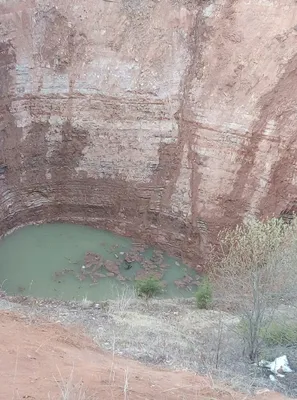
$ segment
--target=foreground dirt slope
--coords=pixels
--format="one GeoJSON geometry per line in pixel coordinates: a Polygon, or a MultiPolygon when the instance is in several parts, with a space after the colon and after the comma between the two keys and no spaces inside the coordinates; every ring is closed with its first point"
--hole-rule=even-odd
{"type": "Polygon", "coordinates": [[[240,221],[248,215],[279,213],[295,205],[297,197],[296,153],[297,147],[295,126],[297,97],[296,82],[297,3],[293,0],[248,1],[244,0],[105,0],[6,0],[0,2],[0,166],[8,166],[0,181],[0,232],[24,222],[61,219],[71,221],[82,221],[134,236],[159,245],[173,253],[186,256],[196,265],[201,259],[207,244],[221,227],[240,221]]]}
{"type": "MultiPolygon", "coordinates": [[[[83,336],[79,328],[66,329],[59,325],[46,322],[30,323],[26,317],[6,312],[0,312],[0,387],[1,399],[33,399],[37,400],[60,399],[60,392],[59,385],[63,387],[72,375],[70,389],[72,386],[81,387],[90,395],[94,395],[94,400],[111,399],[120,399],[141,400],[160,399],[164,400],[233,399],[239,400],[247,399],[246,395],[236,394],[222,385],[215,384],[208,379],[184,372],[179,372],[150,368],[131,360],[115,357],[110,353],[106,353],[97,348],[89,339],[83,336]]],[[[258,395],[257,399],[282,400],[282,396],[270,392],[258,395]]],[[[81,400],[72,392],[68,400],[81,400]]]]}

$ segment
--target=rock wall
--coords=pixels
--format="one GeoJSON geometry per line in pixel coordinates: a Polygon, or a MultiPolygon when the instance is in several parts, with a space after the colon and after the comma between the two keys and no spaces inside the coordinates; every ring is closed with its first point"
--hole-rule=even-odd
{"type": "Polygon", "coordinates": [[[0,208],[1,233],[22,223],[59,220],[81,222],[112,230],[159,246],[190,261],[194,267],[203,260],[208,243],[214,240],[219,229],[236,223],[251,215],[272,215],[294,209],[297,196],[296,144],[297,90],[297,3],[293,0],[115,0],[0,0],[0,208]]]}

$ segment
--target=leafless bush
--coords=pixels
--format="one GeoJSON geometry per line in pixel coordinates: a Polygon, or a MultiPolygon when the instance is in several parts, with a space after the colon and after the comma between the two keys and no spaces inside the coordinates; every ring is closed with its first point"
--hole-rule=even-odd
{"type": "MultiPolygon", "coordinates": [[[[74,370],[72,369],[69,377],[66,379],[64,379],[59,370],[59,379],[54,378],[60,390],[60,394],[57,400],[95,400],[95,397],[88,394],[84,386],[82,381],[76,383],[74,379],[74,370]]],[[[49,400],[54,400],[49,394],[49,400]]]]}
{"type": "Polygon", "coordinates": [[[200,354],[200,358],[203,365],[208,374],[212,374],[213,370],[218,370],[220,366],[221,359],[223,348],[223,346],[226,346],[226,332],[227,328],[223,323],[222,313],[220,313],[215,317],[217,317],[216,321],[206,338],[204,343],[203,348],[200,354]]]}
{"type": "Polygon", "coordinates": [[[113,289],[115,292],[116,296],[115,300],[113,300],[109,301],[109,307],[108,305],[109,313],[113,314],[116,313],[124,313],[129,310],[129,309],[133,303],[137,301],[137,296],[134,287],[131,287],[127,285],[124,285],[124,286],[120,288],[116,285],[113,289]]]}
{"type": "Polygon", "coordinates": [[[245,349],[251,361],[256,361],[261,347],[261,333],[272,321],[277,308],[281,303],[292,301],[297,292],[297,219],[293,218],[291,224],[287,224],[281,219],[273,218],[262,222],[253,219],[233,230],[225,230],[219,236],[221,251],[211,268],[211,275],[215,290],[221,301],[226,303],[236,311],[242,320],[240,332],[243,336],[245,344],[245,349]]]}

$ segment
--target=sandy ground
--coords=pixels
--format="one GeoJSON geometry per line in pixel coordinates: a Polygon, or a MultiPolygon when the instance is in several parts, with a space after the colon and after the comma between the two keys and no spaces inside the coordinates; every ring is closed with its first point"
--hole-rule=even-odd
{"type": "MultiPolygon", "coordinates": [[[[245,399],[250,398],[243,394],[236,393],[227,387],[213,382],[211,378],[203,377],[187,372],[170,371],[146,366],[136,361],[118,357],[111,353],[99,349],[92,340],[83,335],[78,327],[65,328],[59,324],[45,321],[30,322],[26,316],[9,311],[1,311],[0,316],[0,350],[1,360],[0,369],[1,399],[28,399],[49,400],[66,399],[70,400],[103,399],[123,399],[127,400],[146,399],[178,400],[201,399],[245,399]]],[[[280,400],[285,398],[278,394],[267,392],[256,395],[258,399],[280,400]]]]}

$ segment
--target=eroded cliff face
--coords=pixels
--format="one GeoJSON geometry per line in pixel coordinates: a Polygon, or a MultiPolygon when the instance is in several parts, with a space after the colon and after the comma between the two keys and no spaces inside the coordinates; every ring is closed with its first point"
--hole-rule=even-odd
{"type": "Polygon", "coordinates": [[[7,165],[7,171],[0,176],[1,233],[21,223],[58,220],[83,222],[125,234],[162,247],[170,252],[190,260],[193,266],[200,262],[210,241],[214,240],[219,228],[237,223],[249,215],[269,215],[293,208],[297,197],[297,137],[295,124],[297,112],[297,3],[293,0],[205,0],[51,0],[0,0],[0,165],[7,165]]]}

